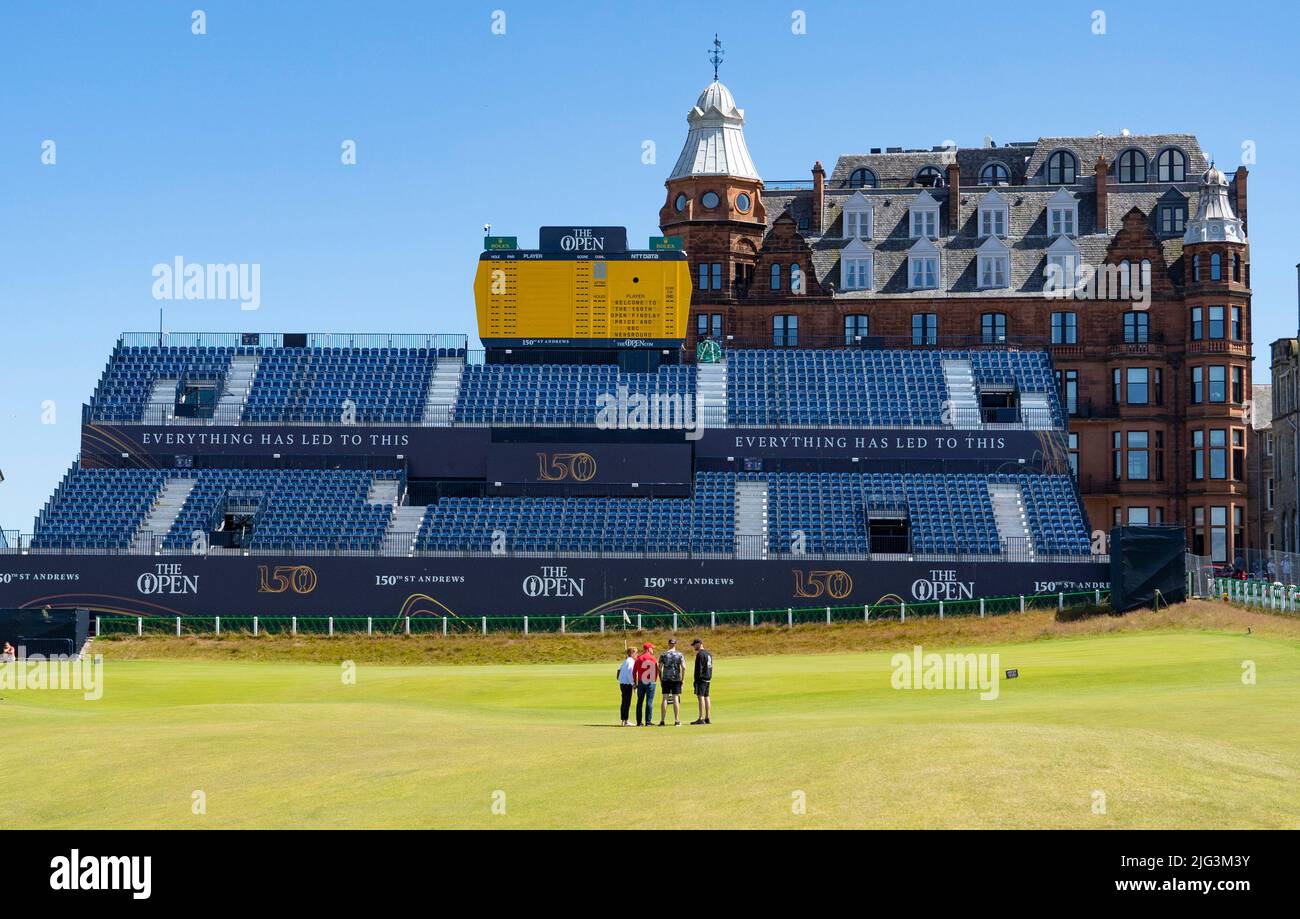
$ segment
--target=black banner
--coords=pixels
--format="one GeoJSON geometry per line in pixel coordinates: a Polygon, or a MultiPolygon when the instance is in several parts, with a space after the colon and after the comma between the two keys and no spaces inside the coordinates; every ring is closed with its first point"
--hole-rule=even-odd
{"type": "Polygon", "coordinates": [[[1109,588],[1108,566],[1094,563],[993,563],[932,561],[764,560],[651,558],[244,556],[174,556],[0,555],[0,608],[73,607],[135,615],[426,615],[445,616],[550,615],[580,616],[605,614],[863,605],[893,602],[971,601],[979,598],[1080,592],[1109,588]]]}

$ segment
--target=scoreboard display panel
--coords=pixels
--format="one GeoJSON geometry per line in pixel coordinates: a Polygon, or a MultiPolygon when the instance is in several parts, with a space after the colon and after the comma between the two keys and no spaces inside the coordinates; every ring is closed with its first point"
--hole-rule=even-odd
{"type": "Polygon", "coordinates": [[[628,251],[623,228],[543,228],[539,250],[485,251],[480,257],[474,287],[479,335],[487,347],[644,347],[677,346],[685,337],[690,305],[691,278],[686,254],[678,250],[628,251]]]}

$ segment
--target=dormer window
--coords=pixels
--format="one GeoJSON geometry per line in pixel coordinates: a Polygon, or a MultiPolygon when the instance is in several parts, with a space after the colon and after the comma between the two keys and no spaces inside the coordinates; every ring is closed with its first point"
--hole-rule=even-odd
{"type": "Polygon", "coordinates": [[[1006,237],[1009,220],[1009,206],[1007,200],[995,190],[990,190],[981,200],[979,204],[979,224],[981,237],[1006,237]]]}
{"type": "Polygon", "coordinates": [[[853,170],[850,175],[848,181],[848,188],[873,188],[877,187],[877,177],[871,170],[864,167],[853,170]]]}
{"type": "Polygon", "coordinates": [[[1002,162],[991,162],[982,167],[979,180],[981,185],[991,186],[1008,185],[1010,180],[1008,168],[1002,162]]]}
{"type": "Polygon", "coordinates": [[[1135,149],[1130,149],[1123,152],[1119,157],[1117,165],[1118,181],[1125,184],[1145,183],[1147,179],[1147,160],[1142,151],[1135,149]]]}
{"type": "Polygon", "coordinates": [[[939,213],[939,204],[932,196],[925,192],[920,192],[909,205],[910,223],[910,234],[912,238],[937,238],[937,233],[939,213]]]}
{"type": "Polygon", "coordinates": [[[855,239],[841,251],[841,289],[846,290],[870,290],[873,286],[873,253],[861,240],[855,239]]]}
{"type": "Polygon", "coordinates": [[[1080,275],[1080,254],[1077,246],[1072,239],[1064,235],[1057,238],[1048,248],[1045,275],[1046,288],[1047,292],[1073,290],[1078,286],[1080,275]]]}
{"type": "Polygon", "coordinates": [[[1049,199],[1047,205],[1047,219],[1048,235],[1056,237],[1069,237],[1077,234],[1078,218],[1078,203],[1076,199],[1062,188],[1049,199]]]}
{"type": "Polygon", "coordinates": [[[1078,167],[1076,157],[1070,151],[1060,150],[1049,155],[1047,162],[1047,185],[1070,185],[1076,182],[1078,167]]]}
{"type": "Polygon", "coordinates": [[[1157,158],[1157,174],[1159,182],[1183,182],[1186,178],[1186,166],[1187,160],[1186,155],[1180,150],[1172,148],[1162,151],[1157,158]]]}
{"type": "Polygon", "coordinates": [[[860,193],[856,193],[845,204],[844,211],[843,238],[851,240],[855,239],[868,240],[872,238],[873,232],[873,205],[867,198],[860,193]]]}
{"type": "Polygon", "coordinates": [[[1010,251],[1006,244],[997,236],[991,236],[977,249],[978,286],[983,289],[995,289],[1008,287],[1010,251]]]}
{"type": "Polygon", "coordinates": [[[909,289],[915,290],[930,289],[937,289],[939,285],[940,253],[938,248],[928,237],[922,237],[911,249],[908,256],[909,276],[909,289]]]}
{"type": "Polygon", "coordinates": [[[922,187],[933,188],[942,187],[944,183],[941,171],[936,166],[925,166],[917,172],[914,180],[915,184],[922,187]]]}

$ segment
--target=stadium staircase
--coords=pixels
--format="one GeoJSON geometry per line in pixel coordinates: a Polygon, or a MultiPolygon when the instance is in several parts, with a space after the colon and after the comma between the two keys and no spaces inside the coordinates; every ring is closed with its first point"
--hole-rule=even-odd
{"type": "Polygon", "coordinates": [[[1054,426],[1052,405],[1049,395],[1045,393],[1033,393],[1025,392],[1020,395],[1021,418],[1027,428],[1037,430],[1051,430],[1054,426]]]}
{"type": "Polygon", "coordinates": [[[765,559],[767,555],[768,484],[764,481],[738,481],[735,486],[735,511],[734,522],[736,555],[740,558],[753,559],[765,559]]]}
{"type": "Polygon", "coordinates": [[[143,423],[158,425],[169,423],[174,415],[179,379],[160,379],[154,382],[141,419],[143,423]]]}
{"type": "Polygon", "coordinates": [[[728,392],[727,387],[727,365],[725,361],[714,363],[697,364],[696,377],[697,418],[703,421],[705,427],[725,427],[727,423],[728,392]]]}
{"type": "Polygon", "coordinates": [[[446,357],[438,359],[428,392],[422,420],[425,425],[442,426],[449,426],[460,393],[461,379],[465,364],[464,359],[459,357],[446,357]]]}
{"type": "Polygon", "coordinates": [[[980,409],[975,386],[972,364],[968,359],[943,360],[943,371],[951,405],[953,409],[952,422],[953,427],[961,429],[978,428],[981,420],[980,409]]]}
{"type": "Polygon", "coordinates": [[[215,416],[226,422],[236,422],[243,419],[243,407],[251,391],[254,379],[260,360],[257,355],[236,355],[232,359],[225,377],[224,389],[217,403],[215,416]]]}
{"type": "Polygon", "coordinates": [[[180,514],[197,482],[197,478],[185,477],[173,477],[166,480],[141,524],[134,535],[133,546],[142,551],[153,551],[154,544],[161,544],[162,539],[167,536],[180,514]]]}
{"type": "Polygon", "coordinates": [[[1004,548],[1022,546],[1026,548],[1030,561],[1034,555],[1034,543],[1029,530],[1022,492],[1020,486],[1013,484],[999,484],[989,483],[988,488],[989,496],[992,503],[997,531],[1004,548]]]}
{"type": "Polygon", "coordinates": [[[384,534],[381,551],[385,555],[409,555],[413,551],[427,508],[424,506],[396,505],[384,534]]]}
{"type": "Polygon", "coordinates": [[[400,484],[397,479],[387,478],[376,478],[370,484],[367,496],[367,503],[374,505],[387,505],[394,506],[400,504],[400,484]]]}

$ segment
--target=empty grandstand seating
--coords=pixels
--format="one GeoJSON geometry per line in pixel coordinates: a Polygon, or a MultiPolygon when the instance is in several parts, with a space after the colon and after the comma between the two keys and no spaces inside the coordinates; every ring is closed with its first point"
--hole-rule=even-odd
{"type": "Polygon", "coordinates": [[[989,483],[1021,484],[1033,539],[1040,554],[1088,554],[1089,548],[1082,514],[1071,482],[1066,476],[874,473],[780,473],[746,474],[702,472],[695,475],[695,491],[692,499],[632,498],[482,497],[447,498],[427,510],[415,546],[420,550],[490,552],[494,530],[504,533],[506,551],[651,552],[655,553],[730,554],[735,548],[735,483],[740,480],[768,482],[770,511],[769,548],[773,554],[790,553],[796,532],[803,534],[803,551],[812,554],[870,554],[869,516],[905,517],[911,532],[911,553],[923,555],[998,555],[1003,549],[988,490],[989,483]]]}
{"type": "Polygon", "coordinates": [[[74,466],[65,476],[58,488],[37,519],[31,546],[38,549],[72,548],[91,549],[125,549],[164,484],[165,473],[154,470],[124,469],[83,470],[74,466]]]}
{"type": "Polygon", "coordinates": [[[428,348],[280,348],[263,350],[242,420],[250,422],[286,422],[339,423],[349,402],[354,409],[356,424],[416,423],[421,420],[432,373],[437,361],[436,351],[428,348]]]}
{"type": "Polygon", "coordinates": [[[379,549],[393,506],[368,503],[367,498],[373,481],[401,477],[397,471],[212,469],[178,471],[81,469],[74,466],[37,522],[32,548],[126,549],[169,476],[196,479],[195,485],[162,544],[167,549],[189,550],[196,530],[207,536],[220,522],[228,508],[254,514],[254,526],[243,548],[260,549],[373,551],[379,549]]]}
{"type": "Polygon", "coordinates": [[[219,392],[235,349],[229,347],[119,346],[110,359],[92,400],[95,421],[132,422],[141,420],[155,383],[161,380],[201,379],[214,382],[219,392]]]}
{"type": "MultiPolygon", "coordinates": [[[[695,369],[693,365],[660,367],[656,373],[621,372],[615,365],[528,365],[495,364],[466,366],[453,420],[470,424],[596,424],[601,397],[617,398],[621,389],[629,395],[693,397],[695,389],[695,369]]],[[[683,403],[684,410],[694,412],[694,405],[683,403]]]]}

